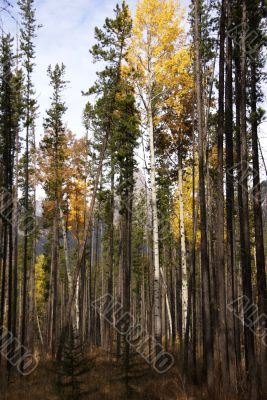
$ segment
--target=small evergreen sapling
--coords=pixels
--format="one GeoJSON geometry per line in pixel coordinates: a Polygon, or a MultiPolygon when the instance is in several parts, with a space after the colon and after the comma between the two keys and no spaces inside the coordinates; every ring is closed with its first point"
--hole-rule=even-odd
{"type": "Polygon", "coordinates": [[[73,328],[71,328],[65,345],[64,351],[64,355],[63,359],[60,364],[58,375],[57,387],[58,391],[63,398],[69,400],[78,400],[82,399],[85,395],[90,393],[89,391],[85,391],[84,385],[85,379],[85,375],[89,373],[93,369],[94,365],[94,361],[89,359],[84,356],[82,345],[80,341],[73,328]]]}

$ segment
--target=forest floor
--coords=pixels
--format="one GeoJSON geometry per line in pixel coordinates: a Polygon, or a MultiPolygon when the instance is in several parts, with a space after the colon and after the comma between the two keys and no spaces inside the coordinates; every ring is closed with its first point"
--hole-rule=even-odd
{"type": "MultiPolygon", "coordinates": [[[[178,365],[174,365],[169,371],[164,374],[158,374],[149,367],[141,357],[136,358],[133,362],[129,375],[129,383],[127,392],[122,366],[115,358],[111,359],[102,351],[98,351],[89,355],[93,362],[94,366],[82,379],[84,383],[83,390],[88,392],[81,398],[91,400],[124,400],[128,399],[137,400],[204,400],[208,398],[204,390],[194,387],[185,387],[178,365]]],[[[55,365],[52,361],[47,359],[46,361],[40,361],[38,367],[32,374],[27,377],[13,377],[8,387],[4,389],[1,384],[0,400],[57,400],[66,399],[66,397],[58,393],[56,384],[57,380],[57,374],[55,365]]]]}

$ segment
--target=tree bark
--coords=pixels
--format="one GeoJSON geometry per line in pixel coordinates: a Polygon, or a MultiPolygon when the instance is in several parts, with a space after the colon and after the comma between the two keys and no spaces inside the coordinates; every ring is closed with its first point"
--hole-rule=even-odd
{"type": "Polygon", "coordinates": [[[241,62],[240,101],[240,129],[241,151],[241,179],[239,183],[241,186],[242,202],[242,206],[240,218],[243,222],[241,234],[242,238],[241,242],[242,262],[242,272],[244,303],[244,325],[245,345],[246,367],[249,375],[251,386],[251,400],[257,397],[256,378],[255,350],[254,339],[254,335],[250,328],[251,322],[250,310],[246,305],[248,300],[251,305],[253,304],[252,282],[251,273],[251,252],[250,237],[249,214],[248,187],[248,154],[247,137],[246,114],[247,98],[246,94],[247,72],[247,58],[246,39],[248,23],[247,6],[247,0],[243,0],[242,5],[242,31],[240,44],[241,48],[241,62]]]}
{"type": "Polygon", "coordinates": [[[212,338],[211,331],[210,297],[209,280],[209,261],[208,250],[207,229],[206,206],[205,181],[204,148],[204,126],[203,103],[202,92],[203,94],[202,73],[201,35],[200,21],[201,21],[201,0],[194,0],[194,22],[195,44],[196,86],[197,107],[198,127],[199,153],[199,187],[200,209],[201,250],[201,264],[202,284],[203,318],[203,354],[204,360],[203,371],[206,378],[209,390],[212,390],[213,380],[212,338]]]}
{"type": "MultiPolygon", "coordinates": [[[[157,201],[156,174],[155,156],[154,141],[154,134],[153,119],[151,99],[149,97],[147,106],[148,108],[149,137],[150,147],[150,168],[151,190],[152,214],[153,243],[154,274],[154,312],[155,340],[157,344],[162,345],[161,318],[161,311],[160,313],[161,306],[160,283],[160,271],[159,248],[158,216],[157,201]]],[[[157,350],[159,347],[157,345],[157,350]]]]}
{"type": "Polygon", "coordinates": [[[225,72],[225,33],[226,11],[226,1],[222,0],[220,20],[220,45],[219,68],[219,93],[218,116],[217,158],[217,216],[216,239],[216,279],[218,287],[217,303],[218,319],[218,338],[220,366],[220,371],[222,378],[222,388],[225,394],[227,393],[229,386],[229,373],[227,359],[227,352],[224,350],[227,349],[226,306],[225,270],[224,257],[224,179],[224,150],[223,146],[225,126],[224,98],[225,72]]]}
{"type": "MultiPolygon", "coordinates": [[[[259,316],[267,315],[267,300],[266,277],[266,270],[264,246],[263,222],[262,217],[262,202],[260,176],[259,158],[258,145],[258,131],[257,108],[257,79],[258,75],[256,66],[256,62],[253,58],[251,65],[251,94],[252,130],[252,148],[253,170],[253,196],[254,218],[255,245],[256,259],[257,283],[259,316]]],[[[266,381],[267,365],[267,348],[261,339],[260,352],[260,360],[261,382],[263,388],[266,381]]],[[[267,332],[267,327],[264,321],[264,318],[260,318],[259,322],[261,334],[263,337],[267,332]]]]}
{"type": "MultiPolygon", "coordinates": [[[[232,47],[232,39],[228,34],[227,41],[226,77],[225,100],[225,124],[226,150],[226,214],[227,236],[227,304],[232,303],[235,299],[235,276],[234,231],[234,212],[235,208],[234,195],[234,182],[233,171],[234,165],[233,142],[233,79],[232,64],[233,60],[232,47]]],[[[231,392],[237,392],[236,360],[235,335],[236,335],[235,326],[234,315],[227,307],[227,333],[228,355],[229,370],[230,388],[231,392]]],[[[227,27],[229,31],[232,26],[232,13],[230,0],[227,0],[227,27]]]]}
{"type": "Polygon", "coordinates": [[[182,337],[183,343],[185,337],[187,317],[188,301],[188,293],[187,262],[186,257],[187,259],[186,246],[185,230],[184,217],[184,210],[183,187],[183,179],[182,162],[181,155],[179,155],[179,160],[178,183],[178,193],[180,209],[180,226],[181,248],[181,267],[182,289],[182,325],[183,339],[182,337]]]}

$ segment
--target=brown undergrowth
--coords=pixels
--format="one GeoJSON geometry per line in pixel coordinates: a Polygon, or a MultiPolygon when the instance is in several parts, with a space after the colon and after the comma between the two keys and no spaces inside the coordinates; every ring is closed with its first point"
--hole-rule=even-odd
{"type": "MultiPolygon", "coordinates": [[[[128,384],[126,384],[125,376],[122,362],[113,357],[108,357],[104,351],[97,350],[90,353],[89,357],[94,358],[94,367],[84,378],[85,387],[89,394],[85,395],[82,399],[89,400],[191,400],[213,400],[207,394],[205,389],[191,385],[185,383],[181,375],[178,361],[167,373],[161,375],[152,370],[141,357],[135,356],[131,362],[131,367],[128,376],[128,384]]],[[[55,365],[50,359],[42,358],[37,369],[29,377],[20,377],[14,373],[8,386],[1,385],[0,398],[2,400],[61,400],[55,389],[55,384],[57,375],[55,365]]],[[[180,359],[177,355],[176,360],[180,359]]],[[[216,399],[216,395],[212,398],[216,399]]]]}

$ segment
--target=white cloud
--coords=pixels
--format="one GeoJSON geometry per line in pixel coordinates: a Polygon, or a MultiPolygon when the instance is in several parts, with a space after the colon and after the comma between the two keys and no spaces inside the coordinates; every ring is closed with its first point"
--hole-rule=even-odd
{"type": "MultiPolygon", "coordinates": [[[[98,25],[102,25],[105,17],[111,13],[112,9],[111,2],[104,2],[100,4],[92,0],[79,0],[75,1],[67,0],[60,0],[56,2],[49,0],[42,0],[37,3],[37,18],[44,27],[39,31],[36,45],[37,53],[35,79],[37,91],[40,95],[39,99],[41,116],[49,105],[49,94],[48,79],[46,74],[47,66],[50,64],[54,65],[57,62],[63,62],[66,66],[66,77],[69,82],[65,95],[66,100],[68,107],[66,118],[68,125],[73,131],[80,135],[82,134],[81,116],[86,99],[82,96],[81,91],[86,89],[93,83],[97,66],[92,63],[92,59],[89,53],[89,49],[92,45],[94,41],[94,27],[98,25]]],[[[42,117],[40,117],[38,123],[39,130],[42,130],[42,117]]]]}
{"type": "MultiPolygon", "coordinates": [[[[96,77],[95,73],[97,69],[97,65],[93,64],[89,50],[94,43],[94,30],[95,26],[102,26],[106,17],[112,17],[116,1],[106,0],[99,1],[95,0],[36,0],[36,12],[37,22],[43,26],[38,32],[36,43],[36,65],[34,75],[34,79],[39,106],[39,116],[37,122],[37,137],[41,136],[43,132],[42,124],[46,109],[49,107],[49,98],[50,94],[49,81],[47,74],[47,68],[49,64],[54,64],[63,62],[66,66],[66,78],[69,82],[65,95],[68,110],[66,114],[66,121],[70,129],[80,136],[84,133],[81,121],[83,107],[88,99],[80,93],[92,85],[96,77]]],[[[16,32],[16,24],[13,19],[7,18],[5,22],[6,29],[16,32]]],[[[136,0],[130,0],[128,2],[133,13],[135,8],[136,0]]],[[[19,20],[17,7],[14,0],[14,7],[13,14],[19,20]]]]}
{"type": "MultiPolygon", "coordinates": [[[[86,89],[92,85],[95,79],[96,65],[92,63],[92,58],[89,51],[94,42],[94,30],[95,26],[102,27],[105,17],[111,17],[117,0],[36,0],[37,18],[38,22],[44,26],[39,30],[36,42],[36,64],[34,78],[39,106],[39,117],[37,123],[37,134],[39,138],[42,134],[43,130],[42,123],[45,115],[45,111],[49,106],[49,99],[50,93],[49,82],[46,71],[49,64],[53,65],[58,62],[63,62],[66,66],[66,79],[70,81],[65,94],[65,98],[68,106],[68,110],[66,116],[66,121],[70,129],[80,136],[84,133],[81,121],[82,111],[87,98],[82,96],[81,91],[86,89]]],[[[262,144],[264,155],[266,155],[267,147],[267,122],[261,125],[260,134],[260,139],[262,144]]],[[[5,14],[3,21],[5,30],[16,32],[16,22],[5,14]]],[[[135,8],[136,0],[129,0],[129,4],[133,13],[135,8]]],[[[188,6],[190,0],[181,0],[182,4],[188,6]]],[[[16,6],[14,6],[13,14],[16,18],[17,13],[16,6]]],[[[266,99],[264,105],[266,109],[266,99]]]]}

